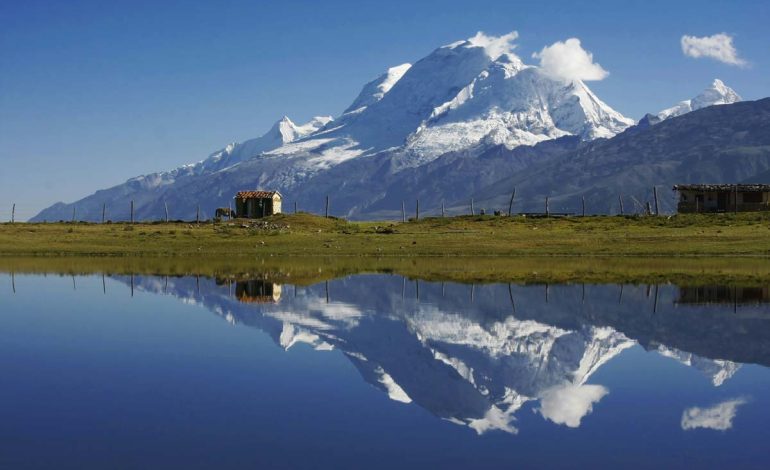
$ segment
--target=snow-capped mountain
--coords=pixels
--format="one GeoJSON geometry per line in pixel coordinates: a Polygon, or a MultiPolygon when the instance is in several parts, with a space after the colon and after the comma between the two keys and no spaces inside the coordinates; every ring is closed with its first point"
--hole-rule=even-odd
{"type": "MultiPolygon", "coordinates": [[[[446,153],[502,145],[509,149],[573,134],[584,140],[610,137],[634,124],[596,97],[582,81],[555,79],[516,56],[506,38],[491,38],[480,33],[472,38],[441,47],[415,63],[393,67],[364,87],[359,95],[338,119],[317,118],[301,127],[284,118],[262,137],[228,146],[196,164],[183,166],[172,171],[142,176],[74,203],[82,220],[98,220],[103,203],[113,208],[111,219],[118,220],[126,217],[125,202],[130,197],[135,203],[138,218],[152,218],[160,215],[164,200],[172,202],[176,217],[189,217],[198,203],[207,212],[225,204],[238,189],[259,187],[279,190],[288,196],[300,187],[305,191],[313,190],[313,177],[320,183],[342,188],[346,181],[324,181],[324,172],[352,159],[375,156],[390,159],[392,172],[423,165],[446,153]]],[[[42,212],[32,220],[56,220],[67,217],[73,206],[60,203],[42,212]]],[[[354,214],[361,209],[347,208],[346,214],[354,214]]]]}
{"type": "Polygon", "coordinates": [[[710,86],[694,98],[682,101],[670,108],[661,111],[656,115],[661,120],[681,115],[710,106],[715,105],[729,104],[741,101],[741,97],[732,89],[724,84],[721,80],[715,79],[710,86]]]}
{"type": "Polygon", "coordinates": [[[506,53],[493,62],[451,100],[434,109],[431,114],[410,137],[407,147],[423,157],[434,157],[450,151],[458,151],[480,143],[501,144],[510,149],[520,145],[533,145],[538,142],[573,134],[586,140],[611,137],[633,124],[633,120],[624,117],[597,98],[582,81],[561,82],[544,75],[537,67],[524,65],[519,58],[506,53]]]}
{"type": "Polygon", "coordinates": [[[401,148],[411,161],[407,166],[418,166],[444,153],[473,147],[481,143],[502,144],[510,148],[568,135],[576,135],[588,140],[598,137],[611,137],[634,123],[597,98],[581,80],[561,81],[543,74],[538,67],[526,65],[510,51],[504,53],[476,37],[441,47],[411,66],[407,64],[392,68],[377,79],[365,85],[361,93],[338,121],[338,125],[266,154],[296,157],[312,153],[304,167],[308,169],[329,167],[351,158],[369,155],[388,149],[401,148]]]}

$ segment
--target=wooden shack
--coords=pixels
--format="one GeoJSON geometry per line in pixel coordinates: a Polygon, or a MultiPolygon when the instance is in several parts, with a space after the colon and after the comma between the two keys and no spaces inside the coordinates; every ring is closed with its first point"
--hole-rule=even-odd
{"type": "Polygon", "coordinates": [[[236,217],[243,218],[259,218],[281,213],[282,196],[279,192],[275,191],[249,190],[251,191],[241,191],[236,194],[235,199],[235,209],[236,217]]]}
{"type": "Polygon", "coordinates": [[[712,212],[745,212],[770,210],[770,185],[760,184],[683,184],[672,187],[680,195],[677,207],[679,213],[712,212]]]}

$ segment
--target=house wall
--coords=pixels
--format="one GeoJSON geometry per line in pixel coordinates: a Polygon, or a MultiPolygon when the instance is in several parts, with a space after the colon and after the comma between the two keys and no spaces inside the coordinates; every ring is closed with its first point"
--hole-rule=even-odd
{"type": "Polygon", "coordinates": [[[272,207],[272,214],[278,214],[282,213],[282,200],[280,196],[276,194],[276,195],[273,196],[272,207]]]}
{"type": "Polygon", "coordinates": [[[760,193],[760,202],[749,202],[747,195],[753,193],[737,192],[729,192],[681,190],[679,196],[678,212],[711,212],[722,211],[729,212],[735,210],[737,195],[737,211],[755,211],[770,210],[770,192],[764,192],[760,193]],[[720,206],[720,194],[725,203],[720,206]]]}

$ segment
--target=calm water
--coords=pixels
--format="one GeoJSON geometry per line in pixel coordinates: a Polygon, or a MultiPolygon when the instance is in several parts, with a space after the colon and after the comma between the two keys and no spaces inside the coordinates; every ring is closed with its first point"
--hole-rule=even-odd
{"type": "Polygon", "coordinates": [[[0,276],[0,468],[396,468],[647,467],[768,467],[770,459],[770,293],[762,288],[590,285],[469,285],[416,281],[393,275],[360,275],[302,287],[254,279],[241,282],[191,277],[111,276],[0,276]]]}

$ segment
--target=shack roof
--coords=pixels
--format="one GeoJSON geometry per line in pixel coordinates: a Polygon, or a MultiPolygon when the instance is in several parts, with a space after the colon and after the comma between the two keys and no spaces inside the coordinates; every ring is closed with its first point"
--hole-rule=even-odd
{"type": "Polygon", "coordinates": [[[278,301],[274,295],[262,295],[252,296],[243,294],[245,295],[238,296],[238,300],[243,303],[275,303],[278,301]]]}
{"type": "Polygon", "coordinates": [[[678,185],[674,185],[672,190],[679,191],[685,191],[720,192],[733,192],[737,190],[739,192],[770,192],[770,185],[766,184],[682,184],[678,185]]]}
{"type": "Polygon", "coordinates": [[[276,194],[281,198],[281,194],[277,191],[245,190],[247,191],[239,191],[234,198],[239,199],[272,199],[276,194]]]}

